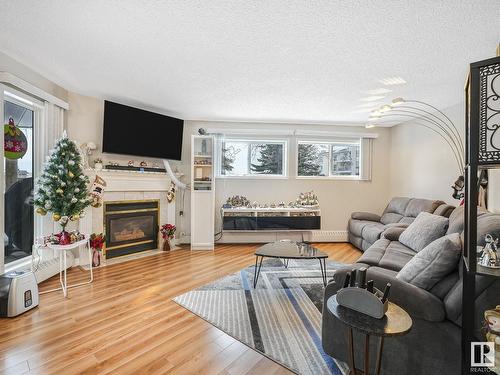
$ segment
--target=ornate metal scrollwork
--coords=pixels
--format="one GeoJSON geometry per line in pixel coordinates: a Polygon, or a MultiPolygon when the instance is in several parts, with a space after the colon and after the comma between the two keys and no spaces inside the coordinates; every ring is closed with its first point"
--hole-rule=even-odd
{"type": "Polygon", "coordinates": [[[495,64],[480,68],[480,99],[479,97],[480,109],[479,140],[479,162],[500,162],[500,71],[500,64],[495,64]]]}

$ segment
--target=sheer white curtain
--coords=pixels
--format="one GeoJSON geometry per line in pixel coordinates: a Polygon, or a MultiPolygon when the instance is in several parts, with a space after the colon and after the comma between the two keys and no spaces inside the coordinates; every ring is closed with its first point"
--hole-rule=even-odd
{"type": "MultiPolygon", "coordinates": [[[[57,141],[63,135],[65,111],[64,109],[52,103],[44,102],[43,108],[36,112],[38,126],[36,134],[36,145],[34,165],[35,181],[41,174],[47,157],[57,141]]],[[[59,229],[52,219],[51,215],[41,216],[35,214],[35,237],[39,237],[48,234],[57,232],[59,229]]],[[[46,259],[54,256],[48,249],[42,253],[42,259],[46,259]]]]}

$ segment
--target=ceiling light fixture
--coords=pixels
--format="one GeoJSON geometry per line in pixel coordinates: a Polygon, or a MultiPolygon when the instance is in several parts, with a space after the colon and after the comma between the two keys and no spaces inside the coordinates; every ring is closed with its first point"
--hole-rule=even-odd
{"type": "Polygon", "coordinates": [[[366,124],[365,127],[365,128],[369,129],[370,128],[374,128],[378,125],[374,124],[368,123],[370,124],[366,124]]]}
{"type": "Polygon", "coordinates": [[[394,76],[396,77],[390,77],[379,80],[379,82],[387,86],[398,85],[405,84],[407,83],[403,78],[399,76],[394,76]]]}
{"type": "Polygon", "coordinates": [[[387,94],[391,92],[392,92],[392,90],[385,88],[376,88],[378,89],[374,89],[366,91],[365,93],[369,95],[380,95],[387,94]]]}
{"type": "Polygon", "coordinates": [[[366,101],[368,102],[375,101],[380,99],[384,99],[386,97],[383,95],[379,95],[377,96],[369,96],[361,99],[361,101],[366,101]]]}

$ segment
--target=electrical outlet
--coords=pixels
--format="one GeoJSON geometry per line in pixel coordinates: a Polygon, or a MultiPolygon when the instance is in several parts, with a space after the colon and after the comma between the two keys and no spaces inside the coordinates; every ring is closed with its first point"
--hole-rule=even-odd
{"type": "Polygon", "coordinates": [[[182,210],[179,211],[179,216],[183,216],[184,215],[184,211],[182,210]]]}

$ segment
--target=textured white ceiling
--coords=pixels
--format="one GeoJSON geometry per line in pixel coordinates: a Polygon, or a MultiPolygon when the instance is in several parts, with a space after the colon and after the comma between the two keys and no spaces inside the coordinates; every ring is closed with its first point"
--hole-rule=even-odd
{"type": "Polygon", "coordinates": [[[500,40],[500,4],[499,0],[459,1],[455,0],[395,1],[283,0],[279,1],[247,0],[207,1],[87,0],[13,1],[0,0],[0,49],[64,87],[76,92],[156,109],[187,119],[328,123],[352,123],[366,121],[369,110],[397,96],[419,98],[444,109],[463,100],[462,90],[468,62],[493,57],[496,45],[500,40]],[[397,76],[407,81],[406,85],[384,86],[379,80],[397,76]],[[393,91],[380,94],[381,87],[393,91]]]}

